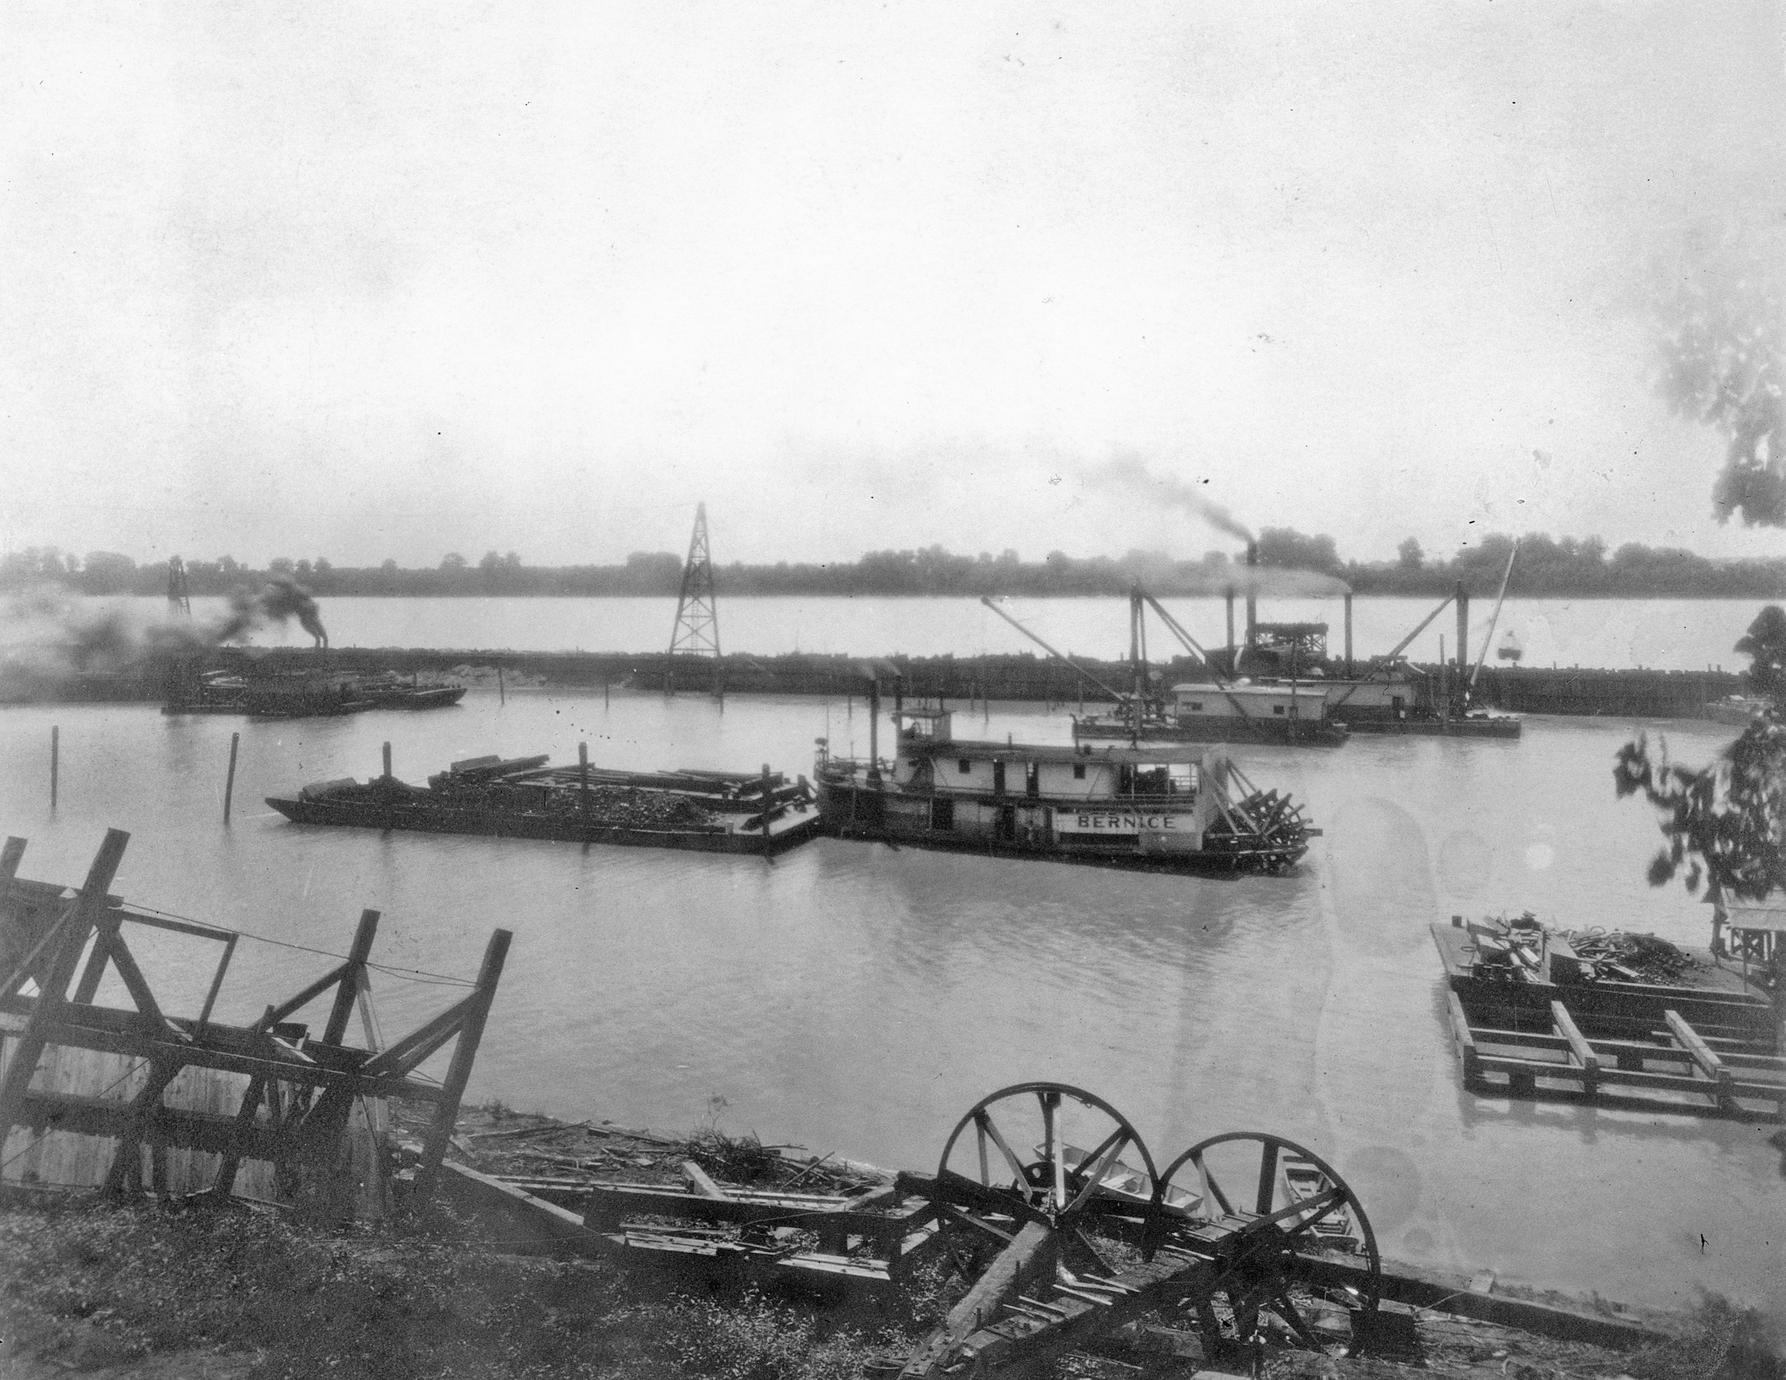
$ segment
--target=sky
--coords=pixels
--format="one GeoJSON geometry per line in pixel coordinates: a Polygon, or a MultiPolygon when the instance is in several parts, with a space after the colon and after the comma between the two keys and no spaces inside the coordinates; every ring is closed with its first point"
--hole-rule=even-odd
{"type": "Polygon", "coordinates": [[[719,3],[94,4],[13,0],[0,19],[0,543],[263,563],[279,555],[357,565],[514,551],[530,564],[611,563],[636,550],[685,550],[696,503],[706,502],[715,561],[845,560],[883,548],[1197,556],[1235,541],[1162,494],[1198,491],[1246,525],[1331,533],[1344,557],[1387,559],[1405,536],[1446,555],[1490,531],[1594,535],[1725,556],[1786,554],[1786,532],[1718,525],[1709,498],[1723,443],[1655,397],[1645,285],[1696,225],[1780,225],[1786,207],[1786,25],[1779,5],[1752,0],[1297,3],[719,3]]]}

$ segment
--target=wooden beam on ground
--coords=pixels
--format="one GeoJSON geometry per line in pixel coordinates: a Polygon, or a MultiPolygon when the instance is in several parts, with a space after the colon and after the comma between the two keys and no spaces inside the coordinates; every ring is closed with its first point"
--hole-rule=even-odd
{"type": "Polygon", "coordinates": [[[462,1202],[479,1207],[499,1207],[540,1231],[545,1240],[591,1255],[605,1252],[606,1244],[600,1234],[587,1228],[580,1216],[458,1163],[446,1162],[437,1167],[443,1190],[462,1202]]]}
{"type": "Polygon", "coordinates": [[[685,1178],[696,1193],[705,1198],[721,1200],[727,1199],[730,1195],[723,1189],[692,1159],[683,1160],[681,1168],[685,1178]]]}

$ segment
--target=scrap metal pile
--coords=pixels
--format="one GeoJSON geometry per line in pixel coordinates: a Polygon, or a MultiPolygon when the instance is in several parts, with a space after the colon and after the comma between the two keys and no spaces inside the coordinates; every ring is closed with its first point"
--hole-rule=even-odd
{"type": "Polygon", "coordinates": [[[1588,979],[1666,984],[1677,980],[1698,966],[1697,960],[1673,944],[1652,934],[1594,929],[1564,932],[1588,979]]]}

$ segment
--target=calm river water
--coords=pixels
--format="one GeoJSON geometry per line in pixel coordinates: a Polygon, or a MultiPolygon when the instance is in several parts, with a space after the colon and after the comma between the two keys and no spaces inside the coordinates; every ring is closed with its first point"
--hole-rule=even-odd
{"type": "MultiPolygon", "coordinates": [[[[1293,876],[1234,880],[1166,877],[821,840],[775,860],[296,827],[267,811],[262,796],[322,778],[372,775],[389,740],[399,774],[416,781],[461,756],[544,752],[574,762],[579,740],[606,766],[775,766],[808,772],[815,737],[864,750],[869,736],[861,702],[520,692],[477,689],[455,710],[295,722],[165,718],[152,706],[31,706],[0,711],[0,831],[30,838],[24,875],[78,883],[106,825],[134,835],[115,888],[135,902],[248,930],[223,993],[222,1014],[244,1020],[330,966],[364,906],[382,910],[375,1000],[387,1035],[407,1030],[458,994],[426,974],[472,975],[493,927],[516,936],[470,1096],[563,1115],[685,1131],[717,1111],[720,1127],[892,1166],[930,1168],[958,1117],[980,1096],[1008,1082],[1043,1077],[1087,1086],[1127,1113],[1161,1163],[1202,1136],[1246,1127],[1286,1133],[1336,1163],[1360,1192],[1388,1257],[1649,1304],[1691,1303],[1702,1287],[1786,1307],[1780,1246],[1786,1186],[1765,1128],[1475,1098],[1460,1091],[1428,924],[1456,913],[1534,912],[1567,926],[1629,926],[1700,944],[1709,932],[1703,905],[1643,881],[1657,837],[1647,809],[1612,797],[1611,758],[1631,724],[1539,718],[1516,743],[1362,738],[1335,752],[1249,749],[1240,761],[1257,782],[1292,790],[1326,832],[1293,876]],[[233,824],[219,818],[231,732],[243,735],[233,824]],[[61,728],[60,805],[47,802],[50,726],[61,728]]],[[[196,1010],[215,954],[179,939],[150,954],[155,982],[196,1010]]],[[[994,708],[971,725],[978,736],[1061,740],[1059,716],[994,708]]],[[[1682,760],[1706,760],[1729,734],[1708,724],[1659,725],[1682,760]]],[[[802,640],[887,650],[899,642],[831,626],[802,640]]],[[[360,605],[340,600],[327,611],[349,639],[360,605]]],[[[383,629],[375,640],[450,640],[383,629]]],[[[508,641],[477,628],[466,645],[508,641]]]]}

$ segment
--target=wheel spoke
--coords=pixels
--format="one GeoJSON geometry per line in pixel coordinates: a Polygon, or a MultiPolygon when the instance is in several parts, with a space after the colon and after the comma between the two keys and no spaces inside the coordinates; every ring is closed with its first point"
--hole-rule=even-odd
{"type": "Polygon", "coordinates": [[[1208,1201],[1214,1201],[1221,1209],[1223,1213],[1232,1214],[1233,1207],[1220,1187],[1204,1158],[1198,1155],[1194,1161],[1200,1176],[1204,1197],[1208,1201]]]}
{"type": "Polygon", "coordinates": [[[1048,1191],[1052,1205],[1057,1210],[1065,1206],[1065,1144],[1063,1131],[1064,1107],[1059,1091],[1045,1090],[1038,1093],[1043,1123],[1043,1156],[1049,1172],[1048,1191]]]}
{"type": "Polygon", "coordinates": [[[982,1134],[990,1138],[1000,1151],[1014,1175],[1019,1186],[1026,1186],[1027,1182],[1023,1161],[1016,1155],[992,1121],[989,1112],[982,1110],[975,1114],[975,1121],[982,1134]]]}
{"type": "Polygon", "coordinates": [[[1347,1203],[1347,1195],[1341,1190],[1333,1188],[1323,1193],[1307,1199],[1299,1200],[1296,1206],[1308,1215],[1286,1224],[1286,1231],[1292,1235],[1299,1235],[1309,1230],[1317,1223],[1331,1217],[1347,1203]]]}
{"type": "MultiPolygon", "coordinates": [[[[1114,1267],[1083,1232],[1075,1227],[1068,1234],[1066,1244],[1077,1247],[1076,1254],[1081,1252],[1090,1263],[1088,1271],[1107,1278],[1114,1273],[1114,1267]]],[[[1079,1273],[1087,1273],[1086,1269],[1082,1268],[1079,1273]]]]}
{"type": "Polygon", "coordinates": [[[1273,1296],[1274,1309],[1306,1346],[1319,1350],[1325,1350],[1326,1343],[1307,1323],[1286,1292],[1280,1291],[1273,1296]]]}
{"type": "Polygon", "coordinates": [[[1103,1187],[1102,1180],[1115,1164],[1118,1158],[1128,1144],[1128,1135],[1120,1128],[1100,1147],[1101,1153],[1095,1159],[1090,1155],[1080,1163],[1081,1172],[1087,1175],[1086,1181],[1072,1201],[1067,1205],[1069,1210],[1076,1210],[1103,1187]]]}
{"type": "Polygon", "coordinates": [[[1262,1143],[1262,1151],[1258,1181],[1255,1211],[1261,1214],[1270,1213],[1275,1195],[1278,1164],[1278,1144],[1269,1140],[1262,1143]]]}

